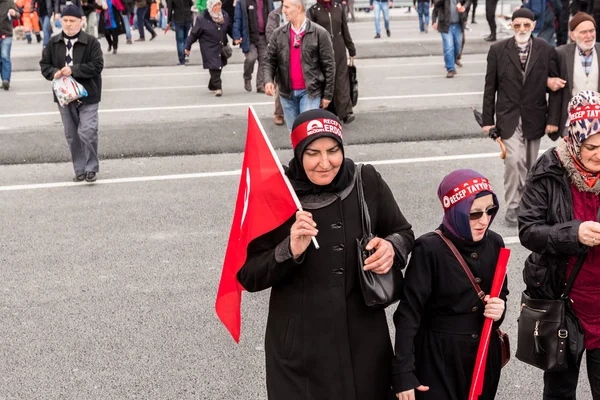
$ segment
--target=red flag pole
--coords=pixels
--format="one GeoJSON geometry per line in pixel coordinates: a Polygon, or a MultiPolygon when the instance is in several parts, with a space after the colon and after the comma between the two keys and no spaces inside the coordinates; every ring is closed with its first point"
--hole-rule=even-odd
{"type": "MultiPolygon", "coordinates": [[[[283,169],[282,165],[267,136],[260,120],[257,116],[254,109],[252,105],[250,105],[249,108],[269,149],[273,158],[276,162],[282,176],[295,203],[299,210],[303,212],[302,206],[290,182],[283,169]]],[[[320,248],[317,241],[315,237],[311,237],[312,242],[316,249],[320,248]]]]}
{"type": "MultiPolygon", "coordinates": [[[[485,369],[492,330],[492,326],[493,320],[489,318],[485,318],[484,324],[478,349],[469,395],[469,400],[477,400],[482,393],[483,387],[485,369]]],[[[510,250],[505,248],[501,248],[490,293],[490,297],[498,297],[500,293],[506,277],[507,271],[508,260],[510,256],[510,250]]]]}

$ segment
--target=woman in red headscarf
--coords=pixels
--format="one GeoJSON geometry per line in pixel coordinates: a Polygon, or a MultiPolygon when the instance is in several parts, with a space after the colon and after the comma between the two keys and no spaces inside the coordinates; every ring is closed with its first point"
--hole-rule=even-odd
{"type": "MultiPolygon", "coordinates": [[[[304,208],[278,228],[252,241],[248,247],[247,260],[236,277],[250,293],[271,288],[265,344],[268,399],[273,400],[389,400],[395,397],[391,389],[390,372],[393,353],[385,311],[368,307],[365,303],[359,281],[356,239],[363,236],[356,182],[357,168],[352,160],[344,157],[341,123],[334,114],[321,108],[300,113],[293,124],[292,137],[294,156],[286,173],[304,208]],[[319,240],[319,250],[309,244],[314,236],[319,240]]],[[[402,214],[388,185],[371,165],[364,165],[361,170],[365,197],[372,223],[372,231],[377,237],[368,243],[375,253],[365,260],[366,268],[378,274],[387,274],[391,268],[403,269],[413,244],[414,237],[411,227],[402,214]]]]}
{"type": "MultiPolygon", "coordinates": [[[[467,400],[485,317],[494,321],[493,327],[498,328],[504,317],[505,303],[508,291],[505,281],[499,298],[479,297],[470,279],[444,238],[454,246],[484,293],[490,293],[500,249],[505,246],[501,236],[489,229],[498,211],[498,201],[487,179],[475,171],[465,169],[454,171],[443,179],[437,193],[444,209],[443,221],[437,232],[430,232],[417,239],[405,276],[404,294],[394,315],[394,323],[396,327],[395,356],[392,369],[392,381],[399,400],[467,400]]],[[[501,347],[498,335],[492,337],[488,351],[483,390],[480,400],[490,400],[495,397],[501,370],[501,347]]]]}

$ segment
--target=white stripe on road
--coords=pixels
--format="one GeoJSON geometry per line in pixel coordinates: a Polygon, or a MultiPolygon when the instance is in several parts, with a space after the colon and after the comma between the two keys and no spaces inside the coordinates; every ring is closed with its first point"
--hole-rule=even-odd
{"type": "MultiPolygon", "coordinates": [[[[158,73],[121,74],[103,74],[101,78],[105,79],[135,78],[177,76],[189,76],[210,75],[202,69],[195,72],[182,72],[174,73],[170,72],[158,73]]],[[[364,65],[360,64],[361,59],[357,59],[357,61],[360,65],[360,69],[380,68],[401,67],[417,67],[435,65],[443,66],[443,59],[438,62],[420,63],[392,64],[386,64],[364,65]]],[[[11,79],[11,82],[23,82],[44,81],[44,78],[40,76],[35,78],[23,78],[11,79]]],[[[242,74],[244,70],[233,70],[229,69],[222,72],[222,74],[242,74]]],[[[485,59],[480,61],[463,61],[463,64],[482,64],[486,63],[485,59]]],[[[186,67],[189,68],[193,68],[196,66],[186,67]]],[[[173,67],[177,69],[182,67],[173,67]]],[[[155,67],[159,69],[163,67],[155,67]]]]}
{"type": "MultiPolygon", "coordinates": [[[[200,109],[215,108],[246,107],[251,105],[256,106],[273,106],[273,101],[268,102],[240,103],[206,104],[200,105],[165,106],[159,107],[126,108],[120,109],[100,109],[98,113],[126,113],[137,112],[160,111],[179,110],[200,109]]],[[[465,92],[463,93],[447,93],[431,94],[409,95],[389,96],[367,97],[359,98],[359,101],[388,100],[428,98],[483,95],[483,92],[465,92]]],[[[0,114],[0,118],[19,118],[28,117],[49,116],[60,115],[57,110],[52,112],[25,113],[17,114],[0,114]]],[[[159,90],[160,88],[154,87],[153,89],[159,90]]]]}
{"type": "MultiPolygon", "coordinates": [[[[135,177],[111,179],[102,179],[90,185],[145,182],[186,179],[207,178],[229,176],[237,176],[241,174],[241,170],[233,170],[231,171],[224,171],[184,174],[155,176],[135,177]]],[[[499,153],[482,153],[442,156],[413,158],[370,161],[360,161],[372,165],[388,165],[418,163],[476,159],[498,157],[499,153]]],[[[64,182],[57,182],[55,183],[17,185],[0,186],[0,191],[17,191],[39,189],[47,189],[87,185],[86,183],[64,182]]],[[[546,150],[539,150],[541,152],[546,150]]]]}
{"type": "MultiPolygon", "coordinates": [[[[385,79],[397,80],[400,79],[413,79],[434,78],[446,78],[446,74],[439,74],[437,75],[429,75],[417,76],[413,76],[407,75],[409,76],[391,77],[386,77],[385,79]]],[[[485,73],[468,73],[466,74],[459,74],[455,75],[458,77],[469,76],[485,76],[485,73]]]]}

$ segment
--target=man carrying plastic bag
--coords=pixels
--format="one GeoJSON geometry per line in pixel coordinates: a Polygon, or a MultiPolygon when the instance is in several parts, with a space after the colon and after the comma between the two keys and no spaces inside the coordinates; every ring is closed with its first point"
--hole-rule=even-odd
{"type": "Polygon", "coordinates": [[[82,12],[80,8],[74,5],[68,5],[62,10],[62,32],[52,37],[43,52],[40,64],[42,74],[47,80],[52,81],[55,92],[54,101],[60,103],[59,108],[66,138],[71,152],[75,174],[74,182],[95,182],[99,171],[98,150],[98,109],[101,98],[101,87],[102,83],[101,74],[104,65],[101,47],[97,39],[81,30],[82,26],[82,12]]]}

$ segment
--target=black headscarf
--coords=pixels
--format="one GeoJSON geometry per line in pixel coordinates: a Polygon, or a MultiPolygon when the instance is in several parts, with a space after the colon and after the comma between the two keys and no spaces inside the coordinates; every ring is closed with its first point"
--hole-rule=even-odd
{"type": "Polygon", "coordinates": [[[323,109],[316,109],[307,111],[299,115],[294,122],[292,130],[292,140],[294,151],[294,157],[290,162],[288,168],[286,168],[286,174],[290,181],[297,195],[328,193],[338,193],[345,189],[353,182],[355,169],[355,163],[350,159],[344,158],[339,170],[337,174],[331,183],[325,186],[317,185],[311,182],[305,172],[302,161],[303,155],[308,145],[318,139],[325,137],[329,137],[337,141],[343,153],[344,153],[343,141],[341,131],[341,124],[338,118],[330,112],[323,109]],[[333,131],[322,129],[325,125],[333,127],[333,131]]]}

